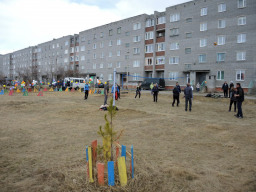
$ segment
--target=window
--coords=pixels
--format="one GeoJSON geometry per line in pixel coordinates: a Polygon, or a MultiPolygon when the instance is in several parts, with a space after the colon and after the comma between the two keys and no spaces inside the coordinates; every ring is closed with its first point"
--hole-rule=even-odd
{"type": "Polygon", "coordinates": [[[121,51],[119,49],[117,52],[117,56],[121,56],[121,51]]]}
{"type": "Polygon", "coordinates": [[[226,10],[226,4],[224,3],[220,4],[218,6],[218,12],[225,12],[226,10]]]}
{"type": "Polygon", "coordinates": [[[226,23],[225,20],[218,20],[218,28],[225,28],[226,27],[226,23]]]}
{"type": "Polygon", "coordinates": [[[154,26],[154,19],[147,19],[146,22],[146,27],[149,27],[154,26]]]}
{"type": "Polygon", "coordinates": [[[246,41],[246,34],[238,34],[237,37],[237,43],[245,43],[246,41]]]}
{"type": "Polygon", "coordinates": [[[112,36],[113,34],[113,30],[111,28],[109,31],[109,36],[112,36]]]}
{"type": "Polygon", "coordinates": [[[170,57],[169,62],[169,64],[179,64],[179,57],[170,57]]]}
{"type": "Polygon", "coordinates": [[[98,38],[97,37],[96,33],[95,35],[94,33],[94,39],[98,38]]]}
{"type": "Polygon", "coordinates": [[[103,32],[102,33],[101,31],[100,36],[102,39],[104,35],[103,36],[103,32]]]}
{"type": "Polygon", "coordinates": [[[138,81],[139,79],[140,74],[136,73],[133,74],[133,79],[134,81],[138,81]]]}
{"type": "Polygon", "coordinates": [[[74,62],[74,57],[72,55],[70,58],[71,63],[73,60],[74,62]]]}
{"type": "Polygon", "coordinates": [[[75,56],[75,61],[79,61],[79,56],[75,56]]]}
{"type": "Polygon", "coordinates": [[[133,54],[139,54],[140,52],[140,48],[133,48],[133,54]]]}
{"type": "Polygon", "coordinates": [[[225,43],[225,36],[218,36],[217,39],[217,44],[220,45],[224,45],[225,43]]]}
{"type": "Polygon", "coordinates": [[[170,44],[170,50],[178,50],[179,48],[179,43],[178,42],[174,42],[170,44]]]}
{"type": "Polygon", "coordinates": [[[188,23],[192,22],[192,18],[186,18],[186,23],[188,23]]]}
{"type": "Polygon", "coordinates": [[[74,53],[74,47],[71,47],[70,49],[70,53],[74,53]]]}
{"type": "Polygon", "coordinates": [[[96,64],[93,64],[93,69],[96,69],[96,64]]]}
{"type": "Polygon", "coordinates": [[[68,54],[68,49],[66,49],[64,53],[67,54],[68,54]]]}
{"type": "Polygon", "coordinates": [[[185,48],[185,54],[191,54],[191,48],[185,48]]]}
{"type": "Polygon", "coordinates": [[[166,23],[166,21],[165,16],[161,17],[158,17],[157,20],[157,25],[166,23]]]}
{"type": "Polygon", "coordinates": [[[176,22],[180,20],[180,13],[178,13],[170,15],[170,22],[176,22]]]}
{"type": "Polygon", "coordinates": [[[109,52],[109,57],[112,57],[112,52],[109,52]]]}
{"type": "Polygon", "coordinates": [[[217,80],[224,80],[224,71],[217,71],[217,80]]]}
{"type": "Polygon", "coordinates": [[[246,60],[246,52],[244,51],[240,51],[236,53],[236,60],[238,61],[242,61],[246,60]]]}
{"type": "Polygon", "coordinates": [[[96,43],[93,44],[93,49],[96,49],[96,43]]]}
{"type": "Polygon", "coordinates": [[[64,58],[64,63],[67,63],[68,62],[68,58],[64,58]]]}
{"type": "Polygon", "coordinates": [[[237,4],[238,8],[242,8],[246,7],[246,0],[237,0],[237,4]]]}
{"type": "Polygon", "coordinates": [[[135,60],[134,62],[133,60],[133,67],[140,67],[140,61],[139,60],[135,60]]]}
{"type": "MultiPolygon", "coordinates": [[[[83,65],[81,69],[84,70],[85,67],[83,65]]],[[[80,80],[80,83],[83,83],[83,80],[80,80]]]]}
{"type": "Polygon", "coordinates": [[[152,53],[154,50],[154,45],[152,44],[148,44],[150,45],[146,45],[145,48],[145,53],[152,53]]]}
{"type": "Polygon", "coordinates": [[[165,51],[165,44],[163,43],[157,43],[156,46],[157,47],[157,51],[165,51]]]}
{"type": "Polygon", "coordinates": [[[84,61],[85,60],[85,56],[81,56],[81,61],[84,61]]]}
{"type": "Polygon", "coordinates": [[[104,47],[104,43],[102,41],[100,44],[100,48],[103,48],[104,47]]]}
{"type": "Polygon", "coordinates": [[[127,48],[131,45],[128,43],[126,43],[125,46],[127,48]]]}
{"type": "Polygon", "coordinates": [[[96,53],[93,54],[93,59],[96,59],[96,53]]]}
{"type": "Polygon", "coordinates": [[[169,72],[169,80],[177,80],[178,74],[178,72],[169,72]]]}
{"type": "Polygon", "coordinates": [[[103,80],[104,76],[103,74],[100,74],[100,80],[103,80]]]}
{"type": "Polygon", "coordinates": [[[65,46],[68,46],[68,41],[65,41],[65,46]]]}
{"type": "Polygon", "coordinates": [[[238,25],[245,25],[246,23],[246,17],[245,16],[241,16],[239,17],[238,18],[238,25]]]}
{"type": "Polygon", "coordinates": [[[200,54],[199,57],[199,63],[206,63],[206,54],[200,54]]]}
{"type": "Polygon", "coordinates": [[[129,55],[125,55],[125,60],[128,60],[129,59],[129,55]]]}
{"type": "Polygon", "coordinates": [[[217,62],[221,62],[225,61],[225,53],[217,53],[217,62]]]}
{"type": "Polygon", "coordinates": [[[121,45],[121,39],[117,39],[117,45],[121,45]]]}
{"type": "Polygon", "coordinates": [[[92,41],[88,40],[88,44],[92,43],[90,42],[92,41]]]}
{"type": "Polygon", "coordinates": [[[102,62],[100,65],[100,68],[103,68],[104,66],[102,62]]]}
{"type": "Polygon", "coordinates": [[[117,29],[117,34],[121,34],[121,27],[120,27],[118,28],[117,29]]]}
{"type": "Polygon", "coordinates": [[[81,46],[80,50],[81,48],[81,51],[85,51],[85,46],[81,46]]]}
{"type": "Polygon", "coordinates": [[[83,35],[81,38],[81,42],[84,42],[85,41],[85,37],[83,35]]]}
{"type": "Polygon", "coordinates": [[[154,32],[152,31],[150,32],[146,32],[145,35],[145,40],[153,39],[154,37],[154,32]]]}
{"type": "Polygon", "coordinates": [[[159,56],[161,57],[156,57],[156,64],[165,64],[165,57],[163,56],[159,56]]]}
{"type": "Polygon", "coordinates": [[[134,23],[133,26],[133,30],[136,30],[141,29],[141,23],[134,23]]]}
{"type": "Polygon", "coordinates": [[[170,29],[170,36],[178,36],[179,34],[179,29],[177,28],[172,28],[174,29],[170,29]]]}
{"type": "Polygon", "coordinates": [[[140,40],[140,36],[134,36],[133,38],[133,42],[139,42],[140,40]]]}
{"type": "Polygon", "coordinates": [[[207,45],[207,39],[203,38],[205,39],[200,39],[200,47],[206,47],[207,45]]]}
{"type": "Polygon", "coordinates": [[[120,68],[121,64],[121,62],[117,62],[116,64],[116,68],[120,68]]]}
{"type": "Polygon", "coordinates": [[[108,74],[108,80],[112,80],[112,74],[108,74]]]}
{"type": "Polygon", "coordinates": [[[108,68],[112,68],[112,63],[108,63],[108,68]]]}
{"type": "Polygon", "coordinates": [[[190,32],[188,33],[186,33],[186,38],[192,38],[192,33],[190,32]]]}
{"type": "Polygon", "coordinates": [[[77,45],[75,48],[75,52],[79,52],[79,47],[77,45]]]}
{"type": "Polygon", "coordinates": [[[207,31],[207,23],[205,21],[204,23],[200,23],[200,31],[207,31]]]}
{"type": "Polygon", "coordinates": [[[201,8],[201,12],[200,16],[204,16],[207,15],[207,8],[201,8]]]}
{"type": "Polygon", "coordinates": [[[130,32],[125,32],[125,36],[129,36],[130,34],[130,32]]]}
{"type": "Polygon", "coordinates": [[[145,58],[145,65],[152,65],[153,63],[153,58],[151,57],[147,58],[145,58]]]}
{"type": "Polygon", "coordinates": [[[244,81],[245,79],[245,70],[237,70],[236,73],[236,81],[244,81]]]}
{"type": "Polygon", "coordinates": [[[101,53],[101,58],[104,58],[104,52],[101,53]]]}
{"type": "Polygon", "coordinates": [[[109,46],[112,46],[112,40],[109,41],[109,46]]]}

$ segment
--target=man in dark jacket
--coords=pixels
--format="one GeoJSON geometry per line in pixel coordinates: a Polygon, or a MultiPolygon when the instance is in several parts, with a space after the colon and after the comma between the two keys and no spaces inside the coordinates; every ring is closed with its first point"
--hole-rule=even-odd
{"type": "Polygon", "coordinates": [[[242,107],[242,103],[244,100],[244,92],[242,88],[241,87],[240,83],[236,83],[237,90],[237,94],[236,92],[235,96],[237,99],[237,105],[238,111],[237,115],[234,115],[238,118],[243,118],[242,107]]]}
{"type": "Polygon", "coordinates": [[[231,91],[234,86],[233,81],[231,81],[229,85],[229,98],[231,97],[230,93],[231,95],[231,91]]]}
{"type": "Polygon", "coordinates": [[[222,84],[222,89],[224,93],[224,97],[227,98],[228,96],[228,89],[229,87],[226,81],[225,81],[223,85],[222,84]]]}
{"type": "Polygon", "coordinates": [[[138,94],[140,99],[141,95],[141,85],[139,84],[136,89],[136,93],[135,98],[136,98],[138,94]]]}
{"type": "Polygon", "coordinates": [[[184,90],[185,104],[185,111],[187,111],[188,103],[189,101],[189,111],[191,111],[192,105],[192,89],[190,85],[190,83],[188,83],[186,88],[184,90]]]}
{"type": "Polygon", "coordinates": [[[158,86],[159,85],[155,84],[152,90],[153,95],[153,99],[155,99],[152,101],[157,102],[158,96],[158,91],[159,93],[158,86]]]}
{"type": "Polygon", "coordinates": [[[109,92],[109,81],[107,81],[106,83],[105,81],[104,90],[104,105],[108,104],[107,103],[108,96],[109,92]]]}
{"type": "Polygon", "coordinates": [[[179,95],[181,92],[180,86],[179,85],[177,81],[176,85],[173,90],[173,101],[172,105],[174,108],[175,100],[177,100],[177,106],[178,106],[180,102],[179,99],[179,95]]]}

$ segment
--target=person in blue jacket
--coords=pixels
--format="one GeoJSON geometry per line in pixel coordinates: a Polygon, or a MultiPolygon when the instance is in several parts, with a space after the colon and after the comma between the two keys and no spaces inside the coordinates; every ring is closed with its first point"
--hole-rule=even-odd
{"type": "Polygon", "coordinates": [[[87,81],[84,87],[85,97],[84,95],[84,100],[87,100],[88,99],[89,87],[88,83],[87,81]]]}
{"type": "Polygon", "coordinates": [[[119,90],[117,85],[115,85],[113,85],[112,88],[111,93],[114,94],[115,94],[115,99],[116,100],[118,100],[118,96],[119,90]],[[115,86],[115,93],[114,92],[114,86],[115,86]]]}

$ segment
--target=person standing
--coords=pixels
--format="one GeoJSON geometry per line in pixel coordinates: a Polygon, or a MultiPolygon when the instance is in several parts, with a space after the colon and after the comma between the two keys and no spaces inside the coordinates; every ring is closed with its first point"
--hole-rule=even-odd
{"type": "Polygon", "coordinates": [[[236,83],[237,93],[236,92],[235,96],[237,100],[237,106],[238,112],[235,116],[238,118],[243,118],[242,107],[242,103],[244,100],[244,92],[242,88],[241,87],[240,83],[236,83]]]}
{"type": "Polygon", "coordinates": [[[229,99],[231,96],[231,91],[232,87],[234,87],[233,81],[231,81],[229,87],[229,99]]]}
{"type": "Polygon", "coordinates": [[[85,97],[84,95],[84,100],[87,100],[88,99],[89,87],[88,83],[87,81],[84,87],[85,97]]]}
{"type": "Polygon", "coordinates": [[[151,94],[153,94],[152,90],[154,86],[153,82],[150,84],[151,94]]]}
{"type": "Polygon", "coordinates": [[[185,111],[187,111],[188,105],[188,101],[189,103],[189,111],[193,110],[192,109],[192,89],[189,82],[188,84],[187,82],[187,86],[184,90],[185,104],[185,111]]]}
{"type": "Polygon", "coordinates": [[[154,84],[153,88],[152,89],[153,97],[153,101],[156,102],[157,102],[158,96],[158,92],[159,92],[157,84],[154,84]]]}
{"type": "Polygon", "coordinates": [[[200,91],[200,86],[199,81],[196,86],[197,93],[198,92],[200,91]]]}
{"type": "Polygon", "coordinates": [[[222,89],[224,93],[224,97],[227,98],[228,96],[228,89],[229,87],[226,81],[225,81],[223,85],[222,84],[222,89]]]}
{"type": "Polygon", "coordinates": [[[179,96],[181,92],[181,91],[180,87],[177,81],[176,84],[176,85],[173,90],[173,100],[172,107],[174,107],[175,101],[176,99],[177,101],[177,108],[180,102],[179,100],[179,96]]]}
{"type": "Polygon", "coordinates": [[[108,96],[109,92],[109,81],[107,81],[104,86],[104,105],[108,104],[107,103],[108,96]]]}
{"type": "Polygon", "coordinates": [[[136,98],[138,94],[140,99],[141,95],[141,85],[139,84],[136,89],[136,93],[135,98],[136,98]]]}
{"type": "Polygon", "coordinates": [[[118,97],[120,100],[120,86],[121,85],[117,84],[118,92],[117,91],[118,97]]]}
{"type": "Polygon", "coordinates": [[[235,89],[234,88],[233,86],[230,91],[230,100],[229,113],[231,110],[233,102],[234,104],[234,112],[236,112],[236,104],[237,104],[235,95],[236,93],[235,89]]]}

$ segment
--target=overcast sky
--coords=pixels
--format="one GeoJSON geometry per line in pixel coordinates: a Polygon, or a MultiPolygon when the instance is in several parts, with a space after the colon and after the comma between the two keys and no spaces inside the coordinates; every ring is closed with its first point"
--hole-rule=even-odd
{"type": "Polygon", "coordinates": [[[148,14],[152,14],[156,11],[165,11],[165,8],[174,5],[190,1],[192,0],[0,0],[0,54],[4,54],[42,43],[53,39],[68,35],[78,34],[81,31],[116,21],[145,13],[148,14]]]}

